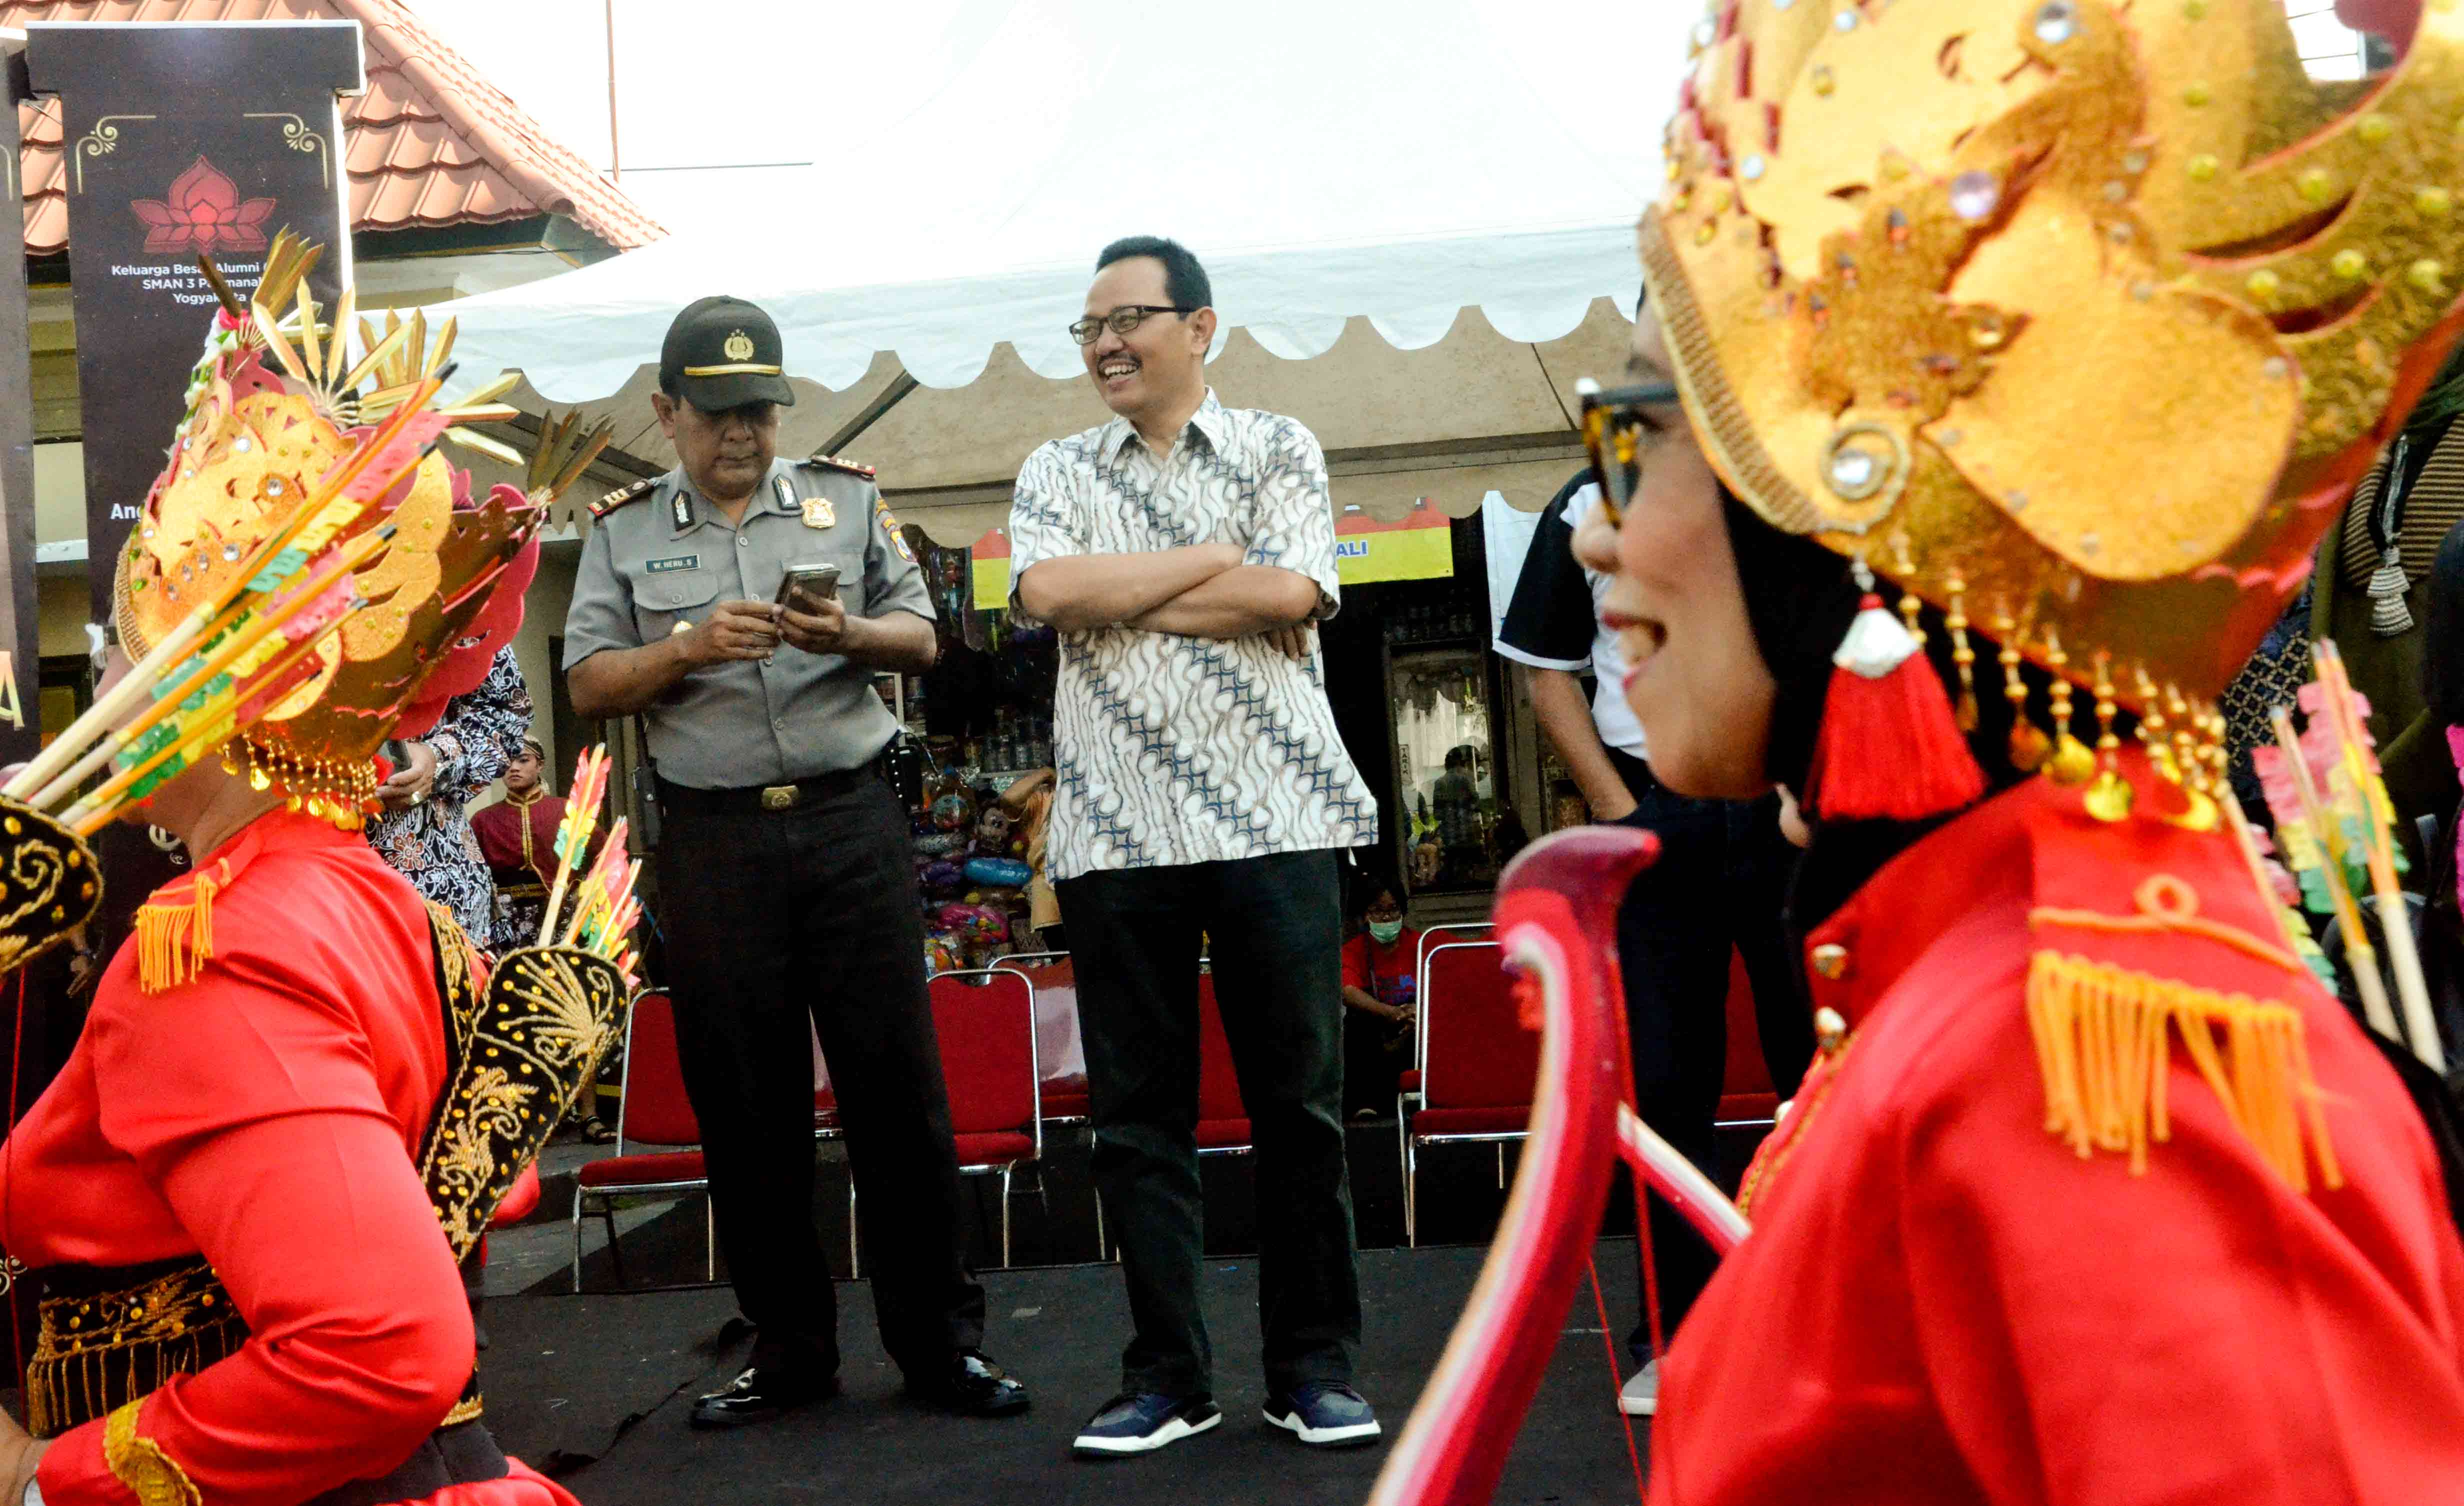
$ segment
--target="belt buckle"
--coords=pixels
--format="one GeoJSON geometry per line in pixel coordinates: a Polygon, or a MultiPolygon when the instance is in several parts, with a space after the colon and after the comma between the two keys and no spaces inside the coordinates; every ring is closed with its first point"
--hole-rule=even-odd
{"type": "Polygon", "coordinates": [[[761,808],[767,811],[781,811],[791,808],[799,803],[801,792],[799,786],[793,784],[763,787],[760,793],[761,808]]]}

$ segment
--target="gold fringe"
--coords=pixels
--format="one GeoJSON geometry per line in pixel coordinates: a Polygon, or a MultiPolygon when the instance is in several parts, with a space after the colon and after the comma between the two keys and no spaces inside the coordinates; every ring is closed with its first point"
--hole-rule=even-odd
{"type": "Polygon", "coordinates": [[[187,902],[165,902],[160,891],[138,909],[136,925],[139,947],[139,979],[142,991],[154,993],[196,979],[204,963],[213,955],[211,906],[219,886],[209,873],[200,872],[191,879],[187,902]]]}
{"type": "Polygon", "coordinates": [[[181,1468],[154,1441],[136,1432],[140,1402],[132,1402],[112,1412],[106,1422],[103,1450],[105,1461],[113,1475],[131,1492],[141,1506],[201,1506],[202,1495],[181,1468]]]}
{"type": "Polygon", "coordinates": [[[479,1394],[473,1394],[457,1403],[446,1415],[439,1425],[439,1428],[452,1427],[480,1418],[484,1411],[484,1396],[479,1394]]]}
{"type": "Polygon", "coordinates": [[[2310,1188],[2303,1133],[2325,1187],[2338,1187],[2343,1180],[2328,1136],[2298,1011],[2283,1003],[2219,993],[2073,956],[2041,950],[2033,956],[2026,1003],[2046,1094],[2046,1130],[2066,1140],[2082,1159],[2098,1148],[2128,1153],[2133,1174],[2145,1172],[2148,1142],[2168,1140],[2167,1091],[2171,1031],[2178,1031],[2185,1050],[2239,1131],[2297,1192],[2310,1188]]]}

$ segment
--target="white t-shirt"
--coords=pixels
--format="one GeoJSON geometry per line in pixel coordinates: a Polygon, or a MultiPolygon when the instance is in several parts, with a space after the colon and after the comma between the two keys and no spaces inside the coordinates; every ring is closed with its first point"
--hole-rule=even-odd
{"type": "Polygon", "coordinates": [[[1597,484],[1588,482],[1551,502],[1534,531],[1494,650],[1503,656],[1530,666],[1577,673],[1589,669],[1597,678],[1591,711],[1602,743],[1639,760],[1646,758],[1644,734],[1622,692],[1626,666],[1617,633],[1600,625],[1598,609],[1611,578],[1582,566],[1572,552],[1573,537],[1601,501],[1597,484]]]}

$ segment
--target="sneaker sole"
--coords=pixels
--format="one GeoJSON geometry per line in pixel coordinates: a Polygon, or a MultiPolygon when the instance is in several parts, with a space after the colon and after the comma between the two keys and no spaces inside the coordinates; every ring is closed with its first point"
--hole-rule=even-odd
{"type": "Polygon", "coordinates": [[[1312,1428],[1303,1424],[1296,1414],[1278,1414],[1271,1410],[1264,1410],[1263,1415],[1269,1424],[1293,1433],[1304,1444],[1318,1447],[1340,1447],[1363,1445],[1382,1436],[1381,1425],[1375,1421],[1337,1428],[1312,1428]]]}
{"type": "Polygon", "coordinates": [[[1657,1397],[1638,1399],[1630,1398],[1620,1395],[1618,1402],[1618,1412],[1628,1416],[1655,1416],[1657,1409],[1657,1397]]]}
{"type": "Polygon", "coordinates": [[[1082,1434],[1073,1441],[1073,1452],[1105,1456],[1134,1454],[1156,1451],[1188,1437],[1212,1429],[1221,1422],[1221,1413],[1218,1411],[1196,1424],[1177,1416],[1149,1434],[1124,1438],[1105,1437],[1082,1434]]]}

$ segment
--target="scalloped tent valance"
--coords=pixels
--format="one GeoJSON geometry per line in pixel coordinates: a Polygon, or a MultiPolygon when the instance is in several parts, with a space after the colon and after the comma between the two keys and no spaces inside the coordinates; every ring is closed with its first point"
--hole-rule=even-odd
{"type": "Polygon", "coordinates": [[[673,311],[698,296],[724,291],[761,303],[782,327],[790,371],[835,391],[856,387],[883,354],[929,388],[969,387],[1005,344],[1027,369],[1053,379],[1080,373],[1079,354],[1063,330],[1078,315],[1096,250],[1122,233],[1171,233],[1206,260],[1224,326],[1286,361],[1324,355],[1356,318],[1401,351],[1440,342],[1469,308],[1505,339],[1533,344],[1568,335],[1597,298],[1629,302],[1639,280],[1629,227],[1658,180],[1657,124],[1684,61],[1689,8],[1669,3],[1607,9],[1567,0],[1256,0],[1239,11],[1119,0],[975,0],[916,37],[938,55],[893,60],[922,85],[905,118],[864,123],[817,108],[810,141],[767,144],[816,161],[811,192],[790,192],[591,268],[456,303],[465,371],[518,367],[548,400],[583,403],[616,392],[655,351],[673,311]],[[1583,36],[1582,56],[1571,58],[1551,37],[1583,36]]]}

